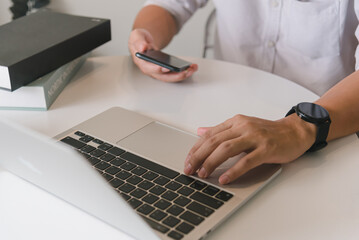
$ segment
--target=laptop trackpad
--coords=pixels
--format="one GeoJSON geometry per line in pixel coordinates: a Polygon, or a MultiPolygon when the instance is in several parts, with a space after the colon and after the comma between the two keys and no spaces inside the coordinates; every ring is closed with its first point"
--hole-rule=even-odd
{"type": "Polygon", "coordinates": [[[197,141],[198,137],[158,122],[153,122],[127,137],[117,142],[119,146],[135,154],[159,163],[165,166],[181,171],[183,171],[184,161],[189,151],[196,141],[197,141]]]}

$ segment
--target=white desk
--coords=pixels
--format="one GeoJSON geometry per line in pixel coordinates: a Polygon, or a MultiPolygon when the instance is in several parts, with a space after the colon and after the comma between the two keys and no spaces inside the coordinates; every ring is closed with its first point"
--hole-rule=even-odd
{"type": "MultiPolygon", "coordinates": [[[[164,122],[194,133],[199,126],[209,126],[217,124],[238,113],[270,119],[279,119],[294,105],[303,101],[314,101],[317,97],[307,90],[284,79],[263,72],[238,65],[210,60],[188,59],[199,64],[199,71],[192,78],[181,83],[165,83],[143,76],[132,63],[128,57],[102,57],[89,59],[74,79],[58,98],[49,111],[45,112],[17,111],[0,111],[0,117],[5,117],[49,136],[53,136],[113,106],[118,106],[137,111],[164,122]]],[[[333,142],[323,151],[302,157],[294,162],[284,166],[283,171],[276,179],[212,233],[207,239],[359,239],[359,142],[355,134],[333,142]]],[[[0,239],[117,239],[121,236],[118,231],[62,201],[22,180],[0,169],[0,239]]]]}

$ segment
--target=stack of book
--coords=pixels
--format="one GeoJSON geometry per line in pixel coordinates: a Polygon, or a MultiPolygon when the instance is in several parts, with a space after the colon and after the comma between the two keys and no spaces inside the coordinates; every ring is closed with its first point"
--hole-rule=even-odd
{"type": "Polygon", "coordinates": [[[14,109],[47,110],[84,62],[92,50],[110,40],[111,40],[110,20],[88,17],[83,17],[65,14],[45,10],[17,19],[0,27],[0,109],[14,109]]]}

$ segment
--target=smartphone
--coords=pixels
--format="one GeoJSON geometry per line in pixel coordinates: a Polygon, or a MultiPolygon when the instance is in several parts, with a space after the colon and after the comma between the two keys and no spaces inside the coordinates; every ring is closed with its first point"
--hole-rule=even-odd
{"type": "Polygon", "coordinates": [[[172,56],[161,51],[152,50],[148,50],[142,53],[138,52],[134,55],[139,58],[158,65],[168,69],[175,72],[180,72],[185,70],[190,67],[191,63],[173,56],[172,56]]]}

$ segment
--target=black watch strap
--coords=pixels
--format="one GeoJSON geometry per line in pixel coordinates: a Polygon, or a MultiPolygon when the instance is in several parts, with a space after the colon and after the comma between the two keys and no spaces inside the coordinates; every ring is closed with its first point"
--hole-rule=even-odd
{"type": "Polygon", "coordinates": [[[313,152],[319,150],[323,148],[328,144],[326,140],[329,130],[330,121],[325,121],[327,122],[320,123],[321,126],[318,126],[319,124],[314,124],[317,125],[317,132],[315,143],[306,151],[309,152],[313,152]]]}
{"type": "Polygon", "coordinates": [[[325,121],[314,121],[313,119],[309,119],[302,113],[297,109],[299,104],[297,106],[293,106],[290,110],[286,115],[287,116],[292,114],[295,113],[303,120],[309,122],[317,126],[317,131],[316,138],[314,144],[306,151],[309,152],[313,152],[323,148],[327,145],[327,141],[326,141],[328,134],[331,121],[328,114],[328,119],[325,121]]]}

